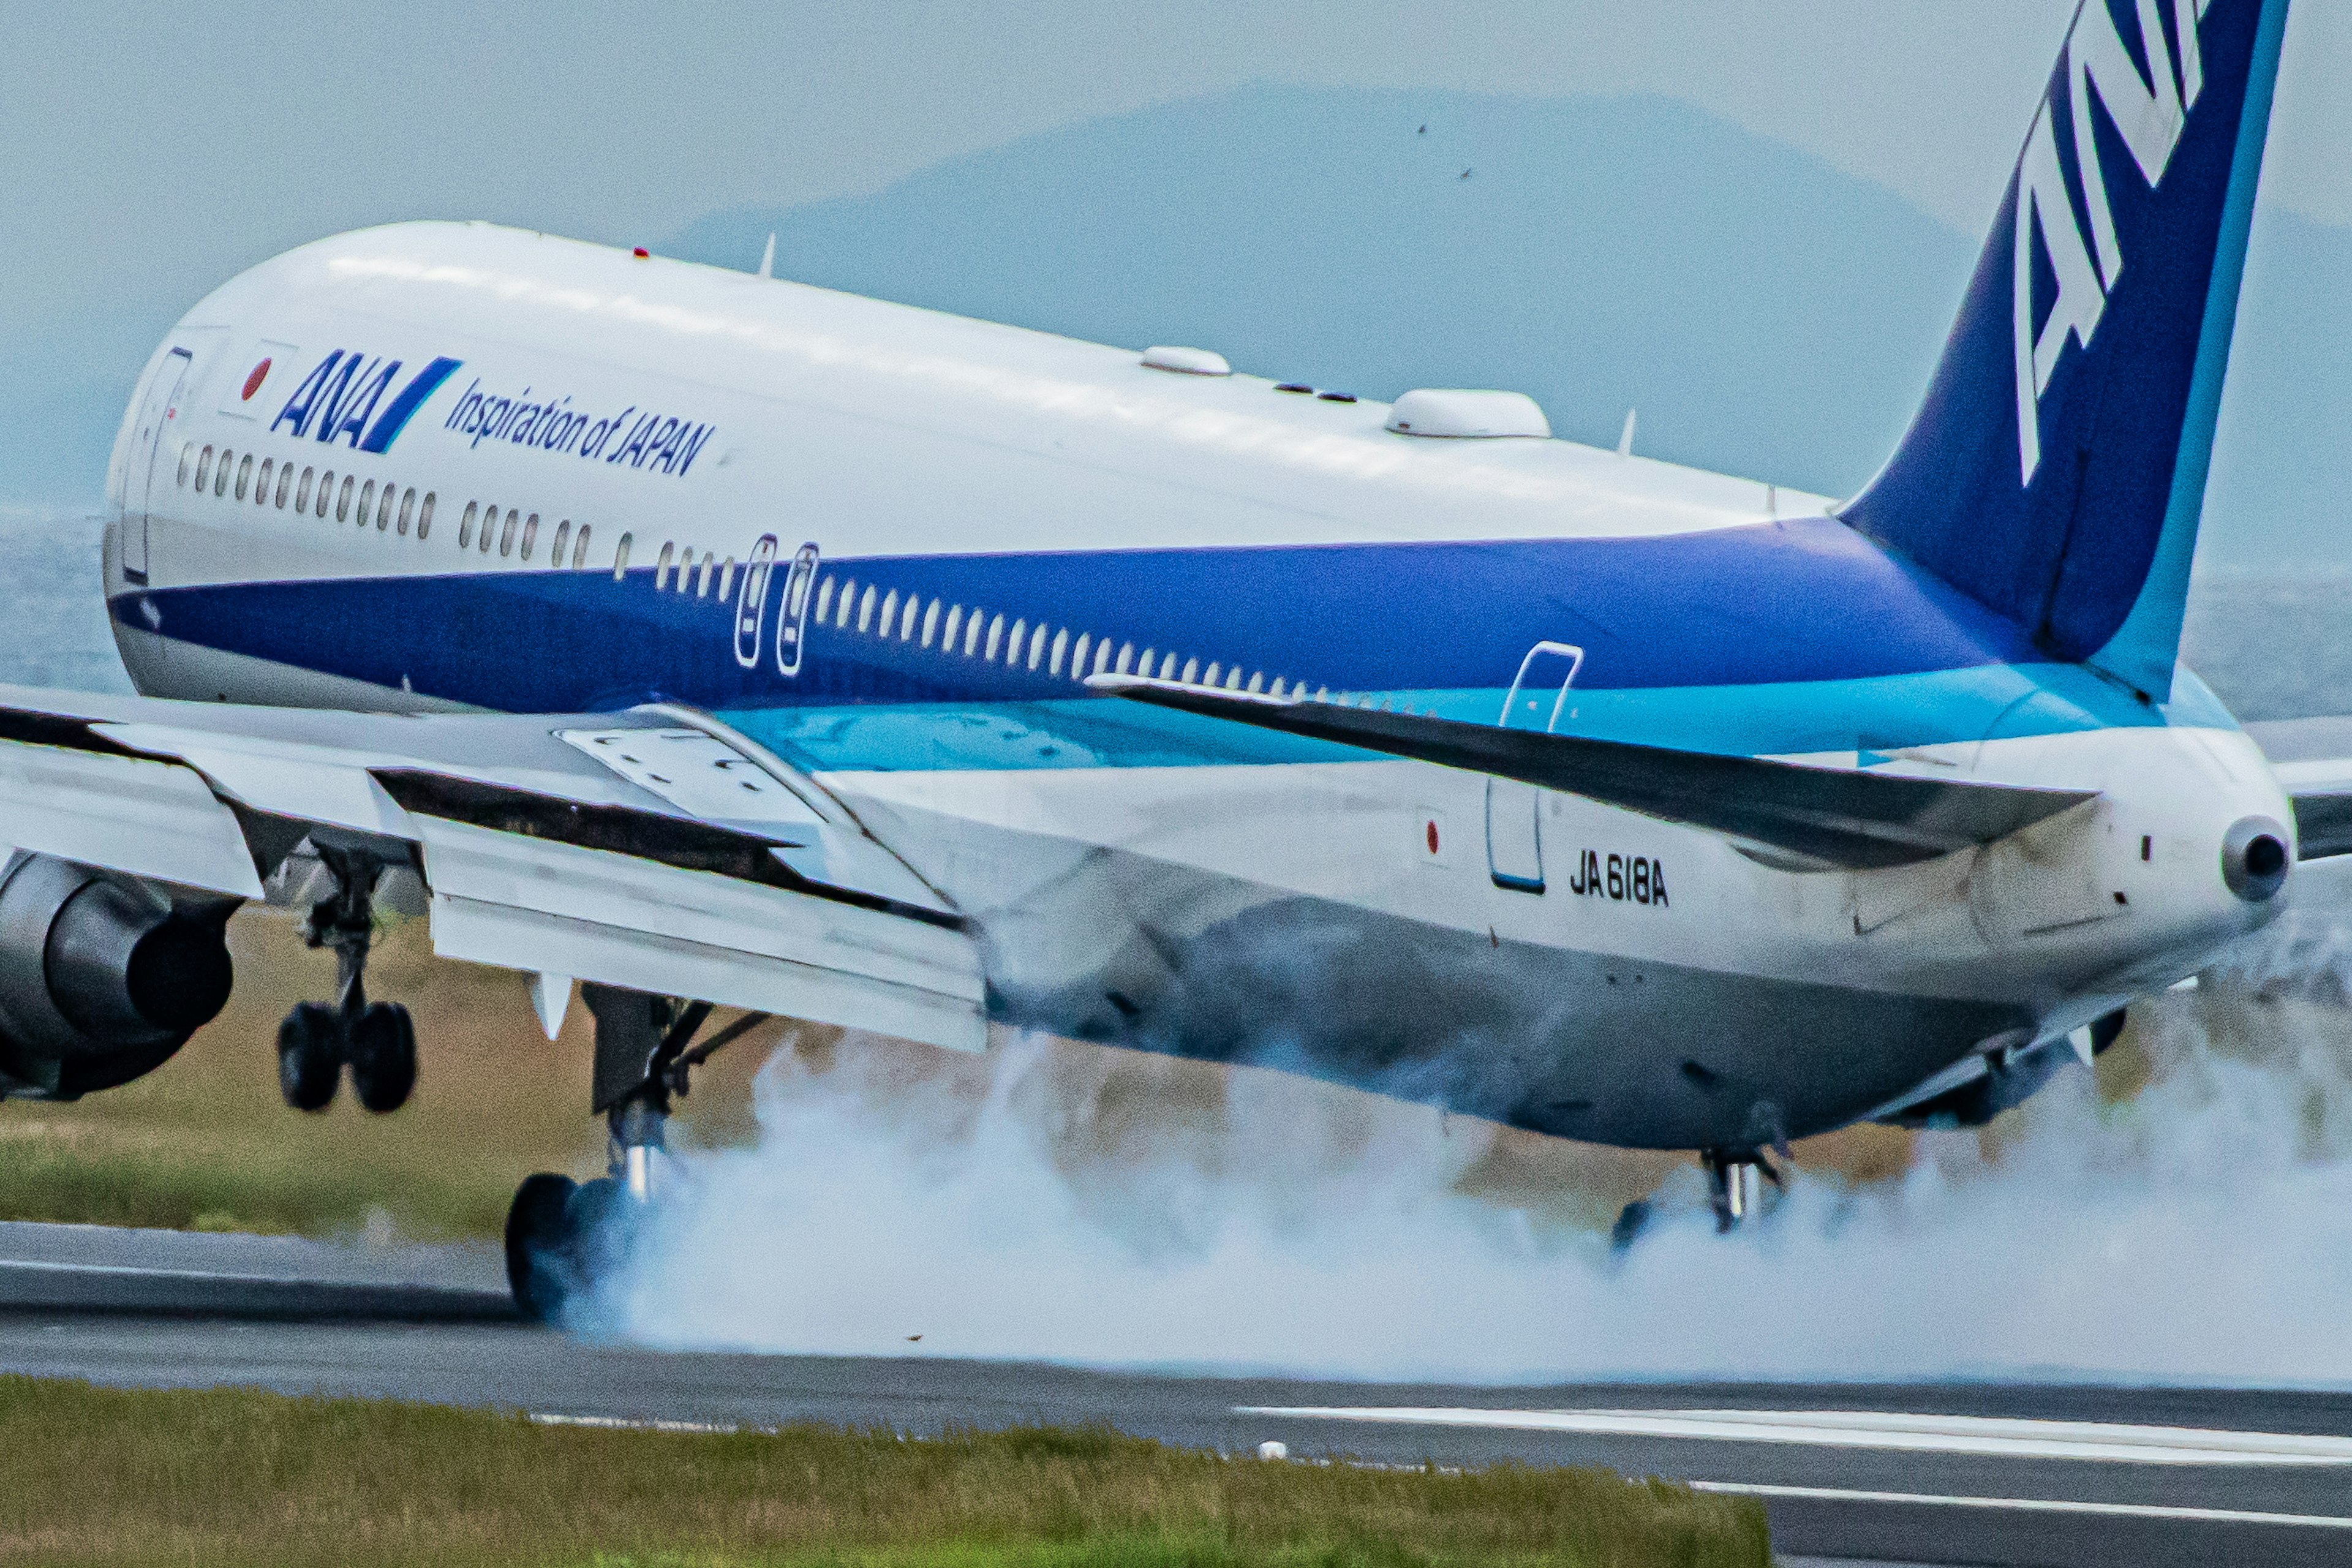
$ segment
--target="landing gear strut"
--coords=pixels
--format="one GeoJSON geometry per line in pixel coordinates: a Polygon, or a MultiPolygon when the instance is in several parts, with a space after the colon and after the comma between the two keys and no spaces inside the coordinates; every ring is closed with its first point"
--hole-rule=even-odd
{"type": "Polygon", "coordinates": [[[591,1108],[606,1119],[610,1141],[607,1174],[583,1184],[553,1173],[533,1174],[521,1184],[510,1207],[504,1238],[509,1285],[519,1310],[535,1321],[558,1318],[567,1300],[585,1290],[604,1267],[625,1252],[632,1228],[658,1184],[672,1101],[688,1094],[690,1070],[765,1019],[766,1014],[749,1013],[699,1044],[693,1039],[712,1013],[711,1006],[593,984],[581,989],[596,1027],[591,1108]]]}
{"type": "Polygon", "coordinates": [[[1708,1180],[1710,1199],[1719,1234],[1727,1234],[1738,1227],[1756,1210],[1760,1193],[1759,1175],[1778,1190],[1784,1189],[1784,1178],[1763,1150],[1752,1149],[1733,1151],[1709,1150],[1702,1153],[1702,1165],[1708,1180]]]}
{"type": "Polygon", "coordinates": [[[417,1064],[414,1025],[407,1009],[397,1003],[368,1002],[362,981],[372,942],[373,891],[387,865],[365,851],[313,845],[334,886],[329,894],[314,902],[302,931],[310,947],[332,947],[338,961],[337,1001],[299,1003],[280,1024],[278,1037],[281,1092],[289,1104],[306,1112],[322,1110],[334,1098],[344,1066],[350,1067],[354,1094],[366,1110],[383,1114],[404,1105],[416,1082],[417,1064]]]}

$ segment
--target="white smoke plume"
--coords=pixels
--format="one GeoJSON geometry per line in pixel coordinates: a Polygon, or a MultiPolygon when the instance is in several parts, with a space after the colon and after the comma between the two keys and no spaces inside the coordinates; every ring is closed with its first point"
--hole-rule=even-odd
{"type": "Polygon", "coordinates": [[[1496,1191],[1501,1134],[1483,1125],[1251,1070],[1222,1075],[1110,1053],[1029,1041],[926,1073],[923,1056],[847,1038],[826,1049],[778,1051],[756,1080],[757,1143],[682,1155],[656,1223],[590,1311],[601,1330],[666,1346],[1024,1358],[1106,1366],[1178,1366],[1370,1378],[1519,1382],[1608,1378],[1921,1379],[2053,1375],[2098,1381],[2345,1384],[2352,1369],[2352,921],[2318,909],[2297,911],[2195,990],[2141,1005],[2126,1044],[2093,1076],[2074,1067],[1989,1132],[1923,1134],[1900,1176],[1870,1183],[1801,1170],[1777,1207],[1738,1237],[1717,1237],[1693,1169],[1669,1174],[1659,1217],[1625,1256],[1612,1257],[1604,1228],[1613,1201],[1496,1191]]]}

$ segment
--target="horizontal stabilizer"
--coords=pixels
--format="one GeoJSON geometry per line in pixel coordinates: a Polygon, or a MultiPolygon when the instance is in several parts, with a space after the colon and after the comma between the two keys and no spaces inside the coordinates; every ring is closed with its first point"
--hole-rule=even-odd
{"type": "Polygon", "coordinates": [[[1276,698],[1105,674],[1087,681],[1094,689],[1150,703],[1551,788],[1665,821],[1710,831],[1812,869],[1869,869],[1917,862],[1997,840],[2096,797],[2095,794],[1817,767],[1753,758],[1690,752],[1381,710],[1325,700],[1276,698]]]}
{"type": "Polygon", "coordinates": [[[2352,854],[2352,716],[2323,716],[2249,724],[2244,729],[2263,750],[2291,797],[2295,817],[2299,860],[2312,860],[2352,854]]]}

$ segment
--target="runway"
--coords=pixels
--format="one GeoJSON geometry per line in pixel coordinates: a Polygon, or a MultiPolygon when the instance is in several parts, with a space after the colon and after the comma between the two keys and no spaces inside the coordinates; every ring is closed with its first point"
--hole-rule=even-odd
{"type": "Polygon", "coordinates": [[[1591,1463],[1762,1498],[1784,1562],[2032,1565],[2049,1568],[2262,1562],[2269,1567],[2352,1562],[2352,1393],[1972,1385],[1620,1384],[1504,1388],[1347,1384],[966,1361],[925,1353],[856,1358],[664,1352],[571,1338],[519,1322],[509,1308],[495,1249],[343,1247],[289,1239],[0,1224],[0,1371],[141,1386],[237,1385],[513,1408],[547,1419],[763,1426],[806,1421],[930,1434],[950,1426],[1097,1422],[1173,1443],[1244,1452],[1273,1439],[1300,1460],[1335,1455],[1386,1464],[1591,1463]]]}

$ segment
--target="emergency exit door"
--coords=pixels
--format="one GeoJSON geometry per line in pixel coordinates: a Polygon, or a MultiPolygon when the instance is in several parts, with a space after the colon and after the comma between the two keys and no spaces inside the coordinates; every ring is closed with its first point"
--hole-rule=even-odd
{"type": "MultiPolygon", "coordinates": [[[[1540,894],[1545,887],[1538,813],[1543,792],[1536,786],[1513,780],[1489,777],[1486,784],[1486,826],[1490,876],[1497,886],[1540,894]]],[[[1565,711],[1569,689],[1581,664],[1582,648],[1544,640],[1528,652],[1506,699],[1500,721],[1501,728],[1552,732],[1565,711]]]]}

